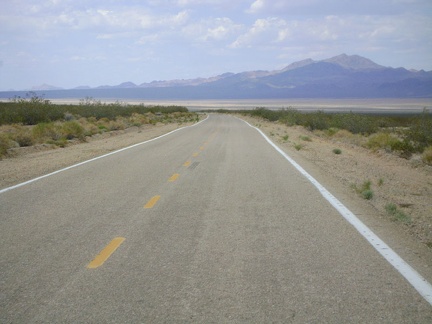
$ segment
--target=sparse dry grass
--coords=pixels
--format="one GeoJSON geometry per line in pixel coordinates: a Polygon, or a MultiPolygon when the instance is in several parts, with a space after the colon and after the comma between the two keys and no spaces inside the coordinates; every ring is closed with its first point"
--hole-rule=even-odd
{"type": "Polygon", "coordinates": [[[432,166],[432,146],[429,146],[429,147],[425,149],[422,155],[422,160],[424,163],[432,166]]]}
{"type": "Polygon", "coordinates": [[[0,108],[1,119],[3,124],[0,128],[0,158],[7,156],[8,149],[46,143],[65,148],[72,141],[86,141],[87,137],[106,132],[123,130],[133,126],[138,127],[145,125],[154,125],[158,123],[185,123],[198,120],[197,114],[189,112],[183,107],[134,107],[119,105],[105,105],[98,102],[89,102],[87,106],[79,105],[61,106],[53,105],[48,102],[42,101],[31,102],[31,101],[22,100],[18,102],[5,104],[0,108]],[[15,120],[24,122],[5,124],[5,120],[15,120]],[[89,111],[93,111],[96,116],[88,116],[89,111]],[[38,120],[48,120],[32,124],[30,122],[38,120]],[[79,113],[85,113],[88,117],[82,117],[79,113]],[[32,110],[31,118],[26,114],[32,110]],[[105,110],[107,116],[102,116],[105,110]],[[142,113],[135,112],[140,110],[142,113]]]}

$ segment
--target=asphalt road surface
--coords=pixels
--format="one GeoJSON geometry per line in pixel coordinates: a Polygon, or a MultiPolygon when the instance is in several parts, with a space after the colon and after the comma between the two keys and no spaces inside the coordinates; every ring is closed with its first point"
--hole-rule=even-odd
{"type": "Polygon", "coordinates": [[[206,121],[132,148],[67,170],[0,194],[1,267],[0,280],[0,323],[65,323],[244,322],[266,323],[271,322],[315,323],[328,322],[432,323],[432,307],[323,197],[318,190],[263,138],[259,132],[234,117],[213,114],[206,121]]]}

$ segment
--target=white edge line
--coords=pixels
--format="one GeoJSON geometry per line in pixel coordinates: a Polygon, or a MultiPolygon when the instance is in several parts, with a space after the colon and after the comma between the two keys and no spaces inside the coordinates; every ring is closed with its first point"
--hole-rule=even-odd
{"type": "Polygon", "coordinates": [[[432,285],[405,261],[360,220],[345,206],[314,178],[308,173],[297,163],[267,137],[261,130],[242,120],[248,125],[258,131],[266,140],[277,151],[287,160],[304,176],[317,188],[322,195],[345,219],[386,259],[417,291],[431,306],[432,304],[432,285]]]}
{"type": "Polygon", "coordinates": [[[92,162],[96,160],[101,159],[114,154],[148,143],[169,135],[173,133],[181,130],[186,128],[193,127],[205,121],[209,118],[208,114],[207,117],[199,122],[192,125],[179,128],[159,136],[146,141],[135,144],[100,156],[81,162],[59,170],[53,172],[45,175],[40,176],[35,178],[18,184],[10,187],[5,188],[0,190],[0,194],[26,185],[51,176],[82,165],[92,162]]]}

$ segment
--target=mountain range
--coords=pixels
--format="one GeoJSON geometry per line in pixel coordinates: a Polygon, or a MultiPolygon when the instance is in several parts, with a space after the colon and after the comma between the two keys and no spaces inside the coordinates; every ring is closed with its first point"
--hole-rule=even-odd
{"type": "Polygon", "coordinates": [[[77,91],[88,92],[88,96],[99,98],[132,98],[155,99],[241,99],[294,98],[383,98],[387,97],[398,98],[432,97],[432,71],[419,71],[400,68],[385,67],[361,56],[342,54],[328,59],[317,61],[308,59],[293,63],[280,70],[268,71],[251,71],[239,73],[225,73],[214,77],[160,81],[154,81],[137,85],[131,82],[125,82],[115,86],[101,86],[94,88],[83,86],[67,90],[60,90],[56,87],[44,85],[42,89],[35,88],[31,90],[53,90],[44,94],[48,97],[74,98],[77,91]]]}

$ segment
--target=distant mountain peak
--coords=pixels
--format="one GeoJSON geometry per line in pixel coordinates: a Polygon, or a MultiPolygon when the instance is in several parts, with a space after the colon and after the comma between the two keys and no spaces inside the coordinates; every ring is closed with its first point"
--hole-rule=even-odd
{"type": "Polygon", "coordinates": [[[128,82],[124,82],[118,85],[117,87],[120,88],[134,88],[138,86],[134,83],[129,81],[128,82]]]}
{"type": "Polygon", "coordinates": [[[316,62],[316,61],[313,60],[309,58],[296,62],[292,63],[280,71],[277,72],[283,72],[295,69],[306,66],[310,64],[312,64],[316,62]]]}
{"type": "Polygon", "coordinates": [[[40,90],[38,91],[45,90],[62,90],[63,88],[47,84],[43,84],[38,86],[33,86],[31,90],[35,91],[40,90]]]}
{"type": "Polygon", "coordinates": [[[379,65],[368,59],[358,55],[348,55],[344,53],[337,56],[324,60],[322,61],[330,63],[337,64],[345,68],[356,70],[367,70],[382,69],[386,67],[379,65]]]}

